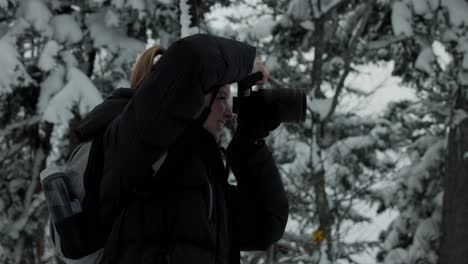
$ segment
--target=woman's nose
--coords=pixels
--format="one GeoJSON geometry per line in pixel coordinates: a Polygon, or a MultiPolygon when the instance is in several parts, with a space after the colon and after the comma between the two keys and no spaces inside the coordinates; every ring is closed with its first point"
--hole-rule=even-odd
{"type": "Polygon", "coordinates": [[[228,106],[225,111],[224,114],[224,118],[229,121],[230,120],[234,117],[233,116],[232,110],[230,106],[228,106]]]}

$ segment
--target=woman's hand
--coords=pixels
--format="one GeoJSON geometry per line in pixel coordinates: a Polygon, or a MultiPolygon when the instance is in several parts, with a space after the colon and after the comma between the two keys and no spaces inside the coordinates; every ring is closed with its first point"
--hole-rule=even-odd
{"type": "Polygon", "coordinates": [[[257,56],[255,59],[253,66],[252,72],[251,73],[261,72],[263,74],[263,78],[260,80],[255,83],[257,84],[265,84],[267,81],[269,77],[269,72],[266,68],[262,61],[260,56],[257,56]]]}

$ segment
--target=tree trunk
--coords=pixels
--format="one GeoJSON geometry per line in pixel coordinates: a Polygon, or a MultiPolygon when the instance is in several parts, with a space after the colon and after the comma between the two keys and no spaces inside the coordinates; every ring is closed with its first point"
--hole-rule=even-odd
{"type": "MultiPolygon", "coordinates": [[[[445,179],[443,180],[444,196],[442,221],[440,247],[439,260],[439,264],[466,264],[468,259],[468,230],[467,226],[468,222],[468,130],[468,119],[466,119],[451,129],[448,136],[448,140],[445,179]]],[[[468,102],[463,95],[459,95],[457,102],[458,107],[467,111],[468,102]]]]}

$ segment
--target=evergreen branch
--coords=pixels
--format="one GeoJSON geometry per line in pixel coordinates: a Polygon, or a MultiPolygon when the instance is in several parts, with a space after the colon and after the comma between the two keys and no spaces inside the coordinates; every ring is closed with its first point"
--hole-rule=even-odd
{"type": "Polygon", "coordinates": [[[20,236],[21,238],[20,233],[24,228],[28,222],[30,218],[43,203],[44,205],[45,197],[42,195],[38,195],[35,200],[33,200],[26,210],[25,209],[17,219],[13,220],[8,224],[4,226],[2,230],[0,230],[0,235],[1,233],[4,237],[8,237],[14,240],[18,239],[20,236]]]}
{"type": "Polygon", "coordinates": [[[41,117],[39,116],[32,116],[31,118],[17,122],[8,125],[0,131],[0,138],[2,138],[13,130],[19,128],[27,126],[35,125],[41,121],[41,117]]]}
{"type": "Polygon", "coordinates": [[[9,151],[5,154],[2,156],[0,156],[0,164],[4,162],[7,159],[19,152],[28,142],[28,140],[26,139],[22,141],[21,142],[16,144],[11,147],[10,146],[10,151],[9,151]]]}

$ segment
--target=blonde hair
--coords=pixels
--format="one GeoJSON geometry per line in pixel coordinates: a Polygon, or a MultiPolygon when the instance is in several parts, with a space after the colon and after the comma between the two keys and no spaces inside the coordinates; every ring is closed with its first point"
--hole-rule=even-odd
{"type": "Polygon", "coordinates": [[[155,45],[150,48],[144,51],[141,55],[137,60],[132,71],[130,79],[130,88],[133,89],[137,89],[137,88],[146,76],[147,74],[151,72],[154,62],[154,58],[158,55],[164,54],[165,49],[158,45],[155,45]]]}

